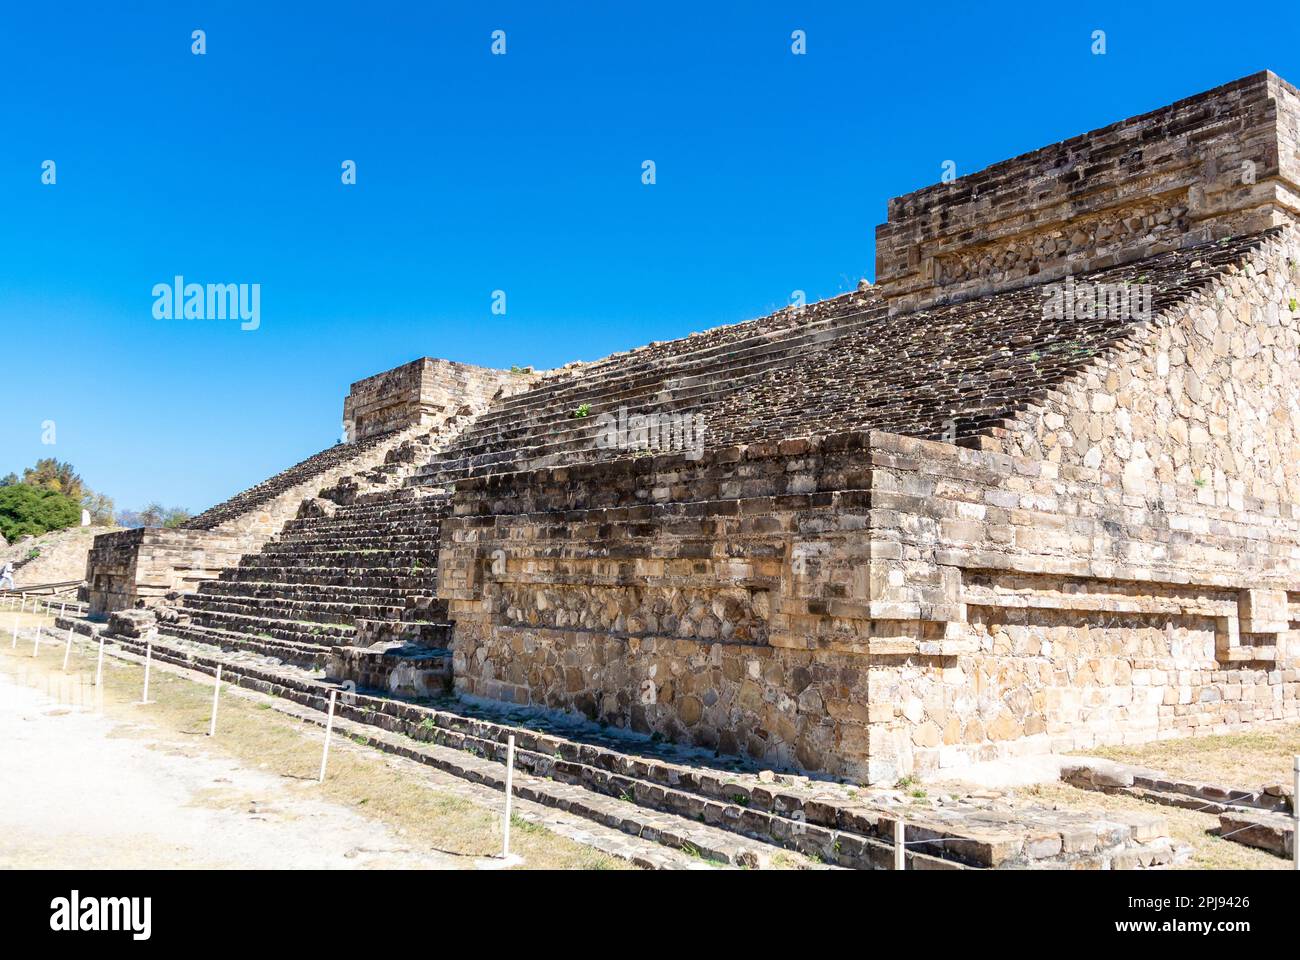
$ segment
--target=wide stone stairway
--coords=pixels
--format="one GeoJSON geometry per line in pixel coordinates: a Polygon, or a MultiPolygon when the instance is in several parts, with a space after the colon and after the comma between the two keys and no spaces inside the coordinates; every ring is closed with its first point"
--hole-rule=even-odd
{"type": "MultiPolygon", "coordinates": [[[[451,635],[446,602],[436,599],[440,529],[458,479],[523,467],[628,456],[626,451],[601,449],[594,441],[595,422],[600,413],[659,411],[708,411],[773,368],[821,351],[882,316],[880,302],[868,290],[733,326],[612,356],[592,364],[563,369],[529,389],[500,400],[457,431],[415,438],[393,452],[383,466],[343,479],[307,502],[274,540],[181,599],[165,630],[179,638],[272,656],[303,667],[324,669],[334,648],[386,639],[409,641],[421,648],[445,651],[451,635]],[[573,415],[586,404],[585,416],[573,415]]],[[[205,518],[225,517],[230,510],[220,505],[206,512],[205,518]]],[[[274,478],[253,489],[282,487],[274,478]]]]}
{"type": "Polygon", "coordinates": [[[428,645],[447,645],[446,603],[435,599],[440,522],[449,500],[445,494],[414,496],[414,491],[400,489],[367,495],[355,503],[338,506],[331,515],[307,516],[289,522],[280,536],[180,601],[181,622],[167,626],[170,632],[196,640],[273,654],[298,665],[324,667],[331,647],[353,643],[363,621],[397,622],[418,633],[428,645]]]}

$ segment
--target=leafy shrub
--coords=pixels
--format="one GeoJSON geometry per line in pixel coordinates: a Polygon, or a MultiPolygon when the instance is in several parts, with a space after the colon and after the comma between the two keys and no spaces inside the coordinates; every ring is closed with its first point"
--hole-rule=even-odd
{"type": "Polygon", "coordinates": [[[0,487],[0,533],[11,542],[22,536],[30,534],[37,536],[52,530],[58,530],[79,525],[81,520],[81,506],[78,500],[53,490],[21,483],[0,487]]]}

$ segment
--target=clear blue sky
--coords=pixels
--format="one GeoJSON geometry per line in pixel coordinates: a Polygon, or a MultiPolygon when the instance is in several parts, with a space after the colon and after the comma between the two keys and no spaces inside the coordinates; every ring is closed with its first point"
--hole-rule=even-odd
{"type": "Polygon", "coordinates": [[[5,5],[0,17],[0,373],[0,474],[50,455],[72,461],[90,485],[132,508],[154,499],[199,510],[334,442],[349,382],[426,354],[490,366],[551,366],[770,312],[802,288],[812,300],[835,294],[874,274],[873,232],[890,197],[936,181],[947,158],[963,173],[1265,68],[1298,80],[1297,7],[1227,9],[1220,3],[1027,4],[655,3],[125,2],[5,5]],[[151,288],[179,273],[191,281],[261,283],[261,329],[243,333],[236,322],[154,320],[151,288]],[[492,30],[507,31],[507,56],[489,54],[492,30]],[[1107,31],[1107,55],[1090,54],[1092,30],[1107,31]],[[207,31],[207,55],[191,54],[191,30],[207,31]],[[341,162],[357,161],[358,184],[340,184],[341,162]],[[507,291],[507,316],[489,312],[494,289],[507,291]],[[807,31],[807,55],[792,56],[790,33],[807,31]],[[641,185],[641,162],[657,163],[657,184],[641,185]],[[39,182],[44,160],[57,162],[57,184],[39,182]],[[57,444],[41,444],[44,420],[56,421],[57,444]]]}

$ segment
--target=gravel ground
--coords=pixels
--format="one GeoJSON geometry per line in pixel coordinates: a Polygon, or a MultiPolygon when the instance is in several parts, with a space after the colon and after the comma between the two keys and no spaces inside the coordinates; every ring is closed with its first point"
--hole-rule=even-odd
{"type": "Polygon", "coordinates": [[[314,784],[255,770],[205,748],[202,737],[167,734],[154,728],[121,722],[71,706],[0,673],[0,868],[442,868],[467,866],[464,859],[427,850],[415,851],[385,825],[312,796],[314,784]]]}

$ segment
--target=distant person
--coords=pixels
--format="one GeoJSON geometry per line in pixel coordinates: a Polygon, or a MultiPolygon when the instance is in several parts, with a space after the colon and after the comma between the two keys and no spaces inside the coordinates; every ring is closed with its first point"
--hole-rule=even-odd
{"type": "Polygon", "coordinates": [[[7,561],[0,572],[0,589],[14,590],[15,586],[13,578],[13,562],[7,561]]]}

